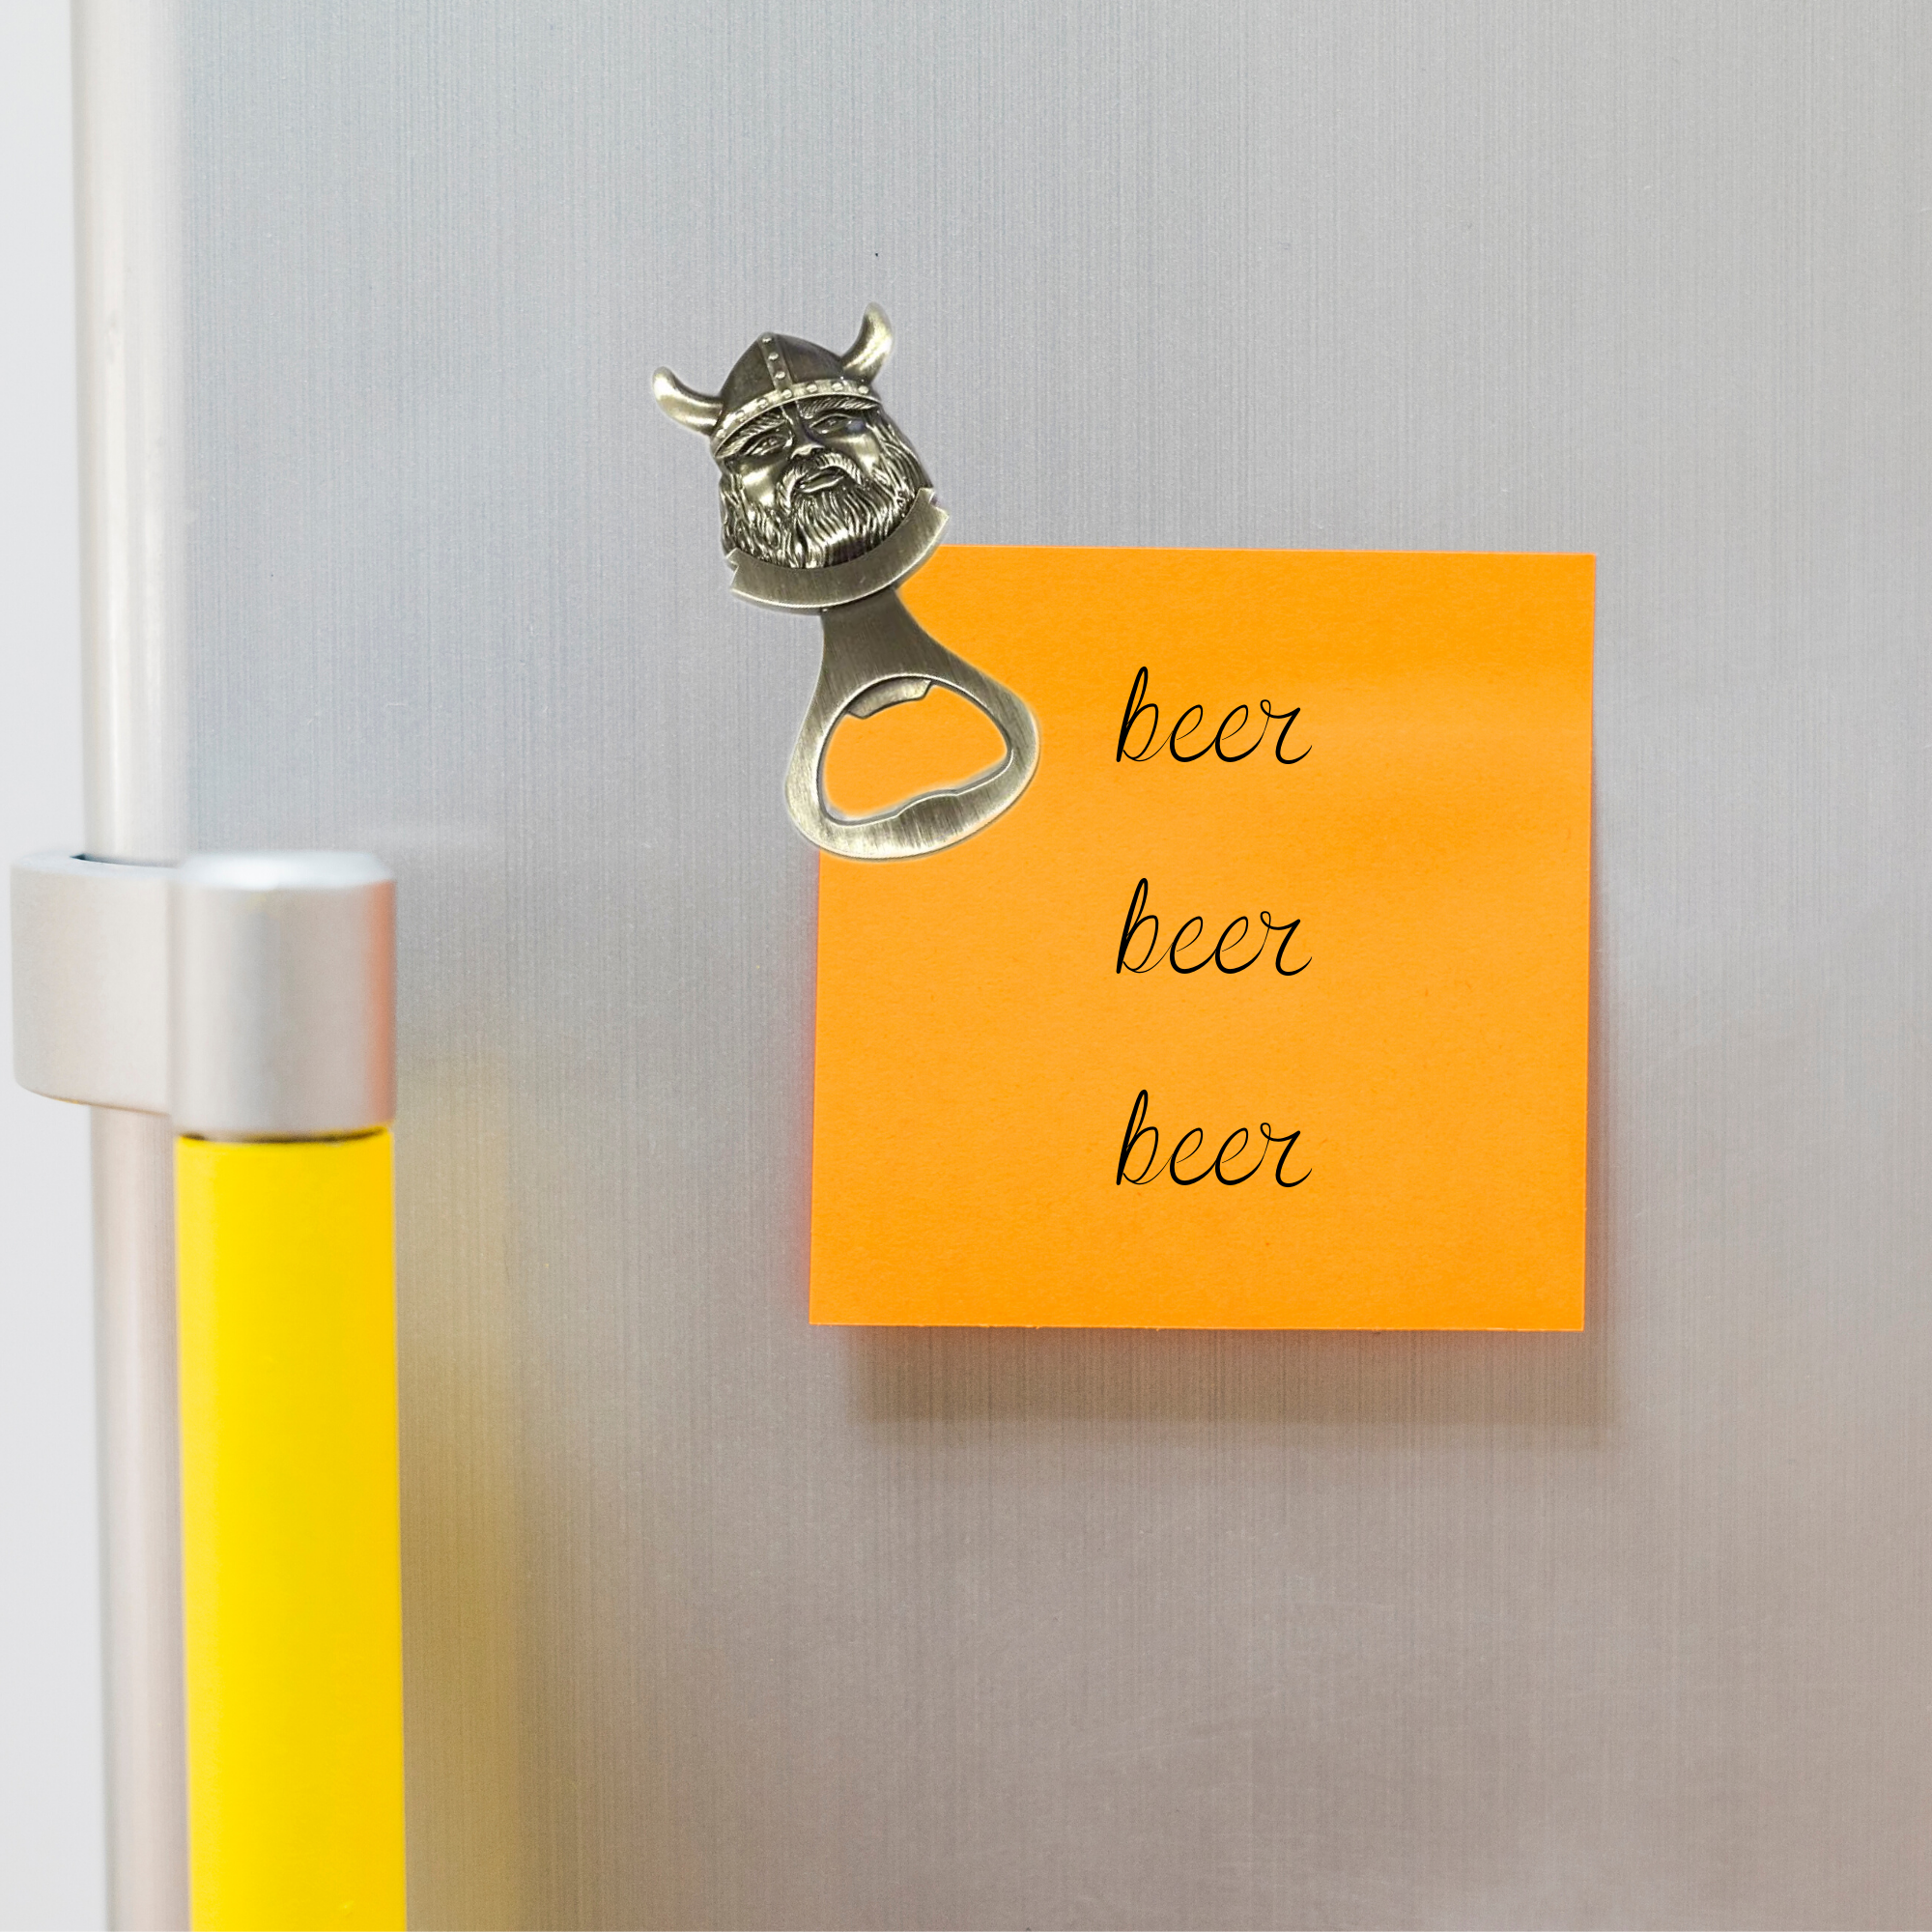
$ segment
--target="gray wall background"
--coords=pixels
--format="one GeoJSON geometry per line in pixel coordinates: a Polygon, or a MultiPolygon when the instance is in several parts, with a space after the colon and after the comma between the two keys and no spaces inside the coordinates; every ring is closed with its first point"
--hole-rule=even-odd
{"type": "MultiPolygon", "coordinates": [[[[86,1116],[25,1093],[11,1082],[11,1047],[0,1086],[0,1927],[86,1927],[103,1922],[101,1748],[86,1116]]],[[[72,199],[68,23],[66,0],[11,0],[0,12],[0,861],[33,849],[80,849],[81,810],[72,199]]],[[[8,955],[0,951],[0,1013],[8,1010],[8,955]]]]}

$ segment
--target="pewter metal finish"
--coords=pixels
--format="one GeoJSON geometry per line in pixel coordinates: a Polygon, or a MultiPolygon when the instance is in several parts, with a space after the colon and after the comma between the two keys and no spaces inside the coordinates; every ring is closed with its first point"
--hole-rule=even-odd
{"type": "Polygon", "coordinates": [[[1039,756],[1037,725],[1023,699],[935,641],[907,612],[895,589],[937,548],[947,521],[916,457],[868,386],[891,354],[894,336],[882,307],[870,303],[852,347],[839,357],[810,342],[765,333],[740,359],[718,397],[692,390],[665,367],[653,375],[652,393],[673,422],[706,435],[724,480],[727,555],[736,595],[776,608],[823,611],[820,674],[787,766],[784,790],[791,821],[811,842],[838,856],[867,860],[916,859],[969,838],[1009,808],[1031,781],[1039,756]],[[880,812],[853,819],[832,806],[823,784],[826,751],[840,722],[923,698],[937,681],[978,704],[1001,732],[1005,751],[999,764],[960,786],[920,792],[880,812]],[[867,475],[891,465],[902,490],[878,498],[883,535],[864,522],[856,495],[867,475]],[[732,520],[748,484],[744,471],[761,477],[773,508],[770,520],[737,530],[732,520]],[[830,502],[829,529],[805,521],[805,510],[830,502]],[[814,417],[807,402],[822,404],[825,415],[814,417]],[[829,495],[808,494],[829,480],[829,495]]]}
{"type": "Polygon", "coordinates": [[[845,561],[808,570],[774,563],[734,550],[726,553],[733,593],[752,603],[781,610],[822,612],[873,596],[897,584],[926,561],[941,541],[948,520],[929,487],[919,491],[910,509],[896,527],[880,544],[845,561]]]}
{"type": "Polygon", "coordinates": [[[11,875],[14,1076],[30,1090],[65,1100],[164,1115],[168,1109],[167,998],[168,869],[43,854],[14,862],[11,875]]]}
{"type": "MultiPolygon", "coordinates": [[[[1924,212],[1932,203],[1932,12],[1919,5],[1294,5],[905,8],[197,0],[185,16],[190,139],[189,680],[196,845],[365,847],[399,874],[401,1350],[412,1917],[419,1925],[1857,1926],[1932,1919],[1932,1218],[1925,828],[1932,823],[1932,449],[1924,212]],[[815,1331],[806,1323],[815,871],[772,784],[811,694],[796,620],[720,594],[715,509],[649,394],[655,360],[696,371],[774,320],[837,339],[874,294],[901,329],[891,388],[965,542],[1591,550],[1600,561],[1589,1323],[1581,1336],[815,1331]]],[[[947,1160],[944,1094],[928,1140],[881,1160],[947,1160]]]]}
{"type": "MultiPolygon", "coordinates": [[[[828,367],[835,358],[820,351],[818,358],[829,372],[807,380],[794,371],[781,384],[763,385],[760,392],[726,410],[724,396],[701,393],[681,383],[669,369],[662,366],[654,374],[651,387],[661,409],[674,421],[712,440],[715,448],[724,445],[748,420],[804,396],[836,393],[869,393],[869,385],[891,355],[894,340],[889,321],[878,303],[867,304],[858,333],[849,349],[837,358],[837,369],[828,367]]],[[[767,333],[750,354],[766,351],[757,360],[768,363],[775,339],[767,333]]]]}
{"type": "Polygon", "coordinates": [[[857,859],[904,859],[940,850],[979,832],[1014,803],[1034,777],[1039,755],[1037,730],[1030,710],[1010,691],[940,644],[912,617],[895,588],[823,611],[824,641],[820,672],[785,775],[786,805],[793,821],[814,843],[839,856],[857,859]],[[1007,749],[1001,761],[984,774],[954,788],[928,790],[877,814],[854,818],[838,812],[825,799],[823,768],[831,738],[844,716],[866,718],[892,705],[923,699],[936,683],[976,703],[999,728],[1007,749]]]}
{"type": "MultiPolygon", "coordinates": [[[[185,214],[189,189],[183,76],[195,37],[181,0],[73,0],[86,844],[94,858],[171,863],[185,848],[187,687],[183,621],[187,587],[185,214]]],[[[183,1926],[188,1914],[176,1457],[171,1139],[161,1122],[96,1114],[93,1150],[109,1918],[124,1932],[183,1926]]]]}
{"type": "Polygon", "coordinates": [[[394,1120],[394,878],[369,855],[342,852],[258,852],[196,856],[176,868],[170,894],[169,1021],[172,1116],[178,1132],[219,1141],[314,1139],[364,1131],[394,1120]]]}

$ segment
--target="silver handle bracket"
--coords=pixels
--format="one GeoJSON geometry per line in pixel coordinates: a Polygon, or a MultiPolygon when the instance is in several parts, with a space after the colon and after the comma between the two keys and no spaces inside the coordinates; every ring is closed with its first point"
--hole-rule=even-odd
{"type": "Polygon", "coordinates": [[[353,1133],[386,1123],[394,1115],[394,876],[365,853],[285,852],[202,855],[173,867],[124,864],[48,853],[18,860],[12,868],[14,1071],[20,1085],[57,1099],[168,1116],[181,1132],[226,1140],[307,1139],[353,1133]]]}

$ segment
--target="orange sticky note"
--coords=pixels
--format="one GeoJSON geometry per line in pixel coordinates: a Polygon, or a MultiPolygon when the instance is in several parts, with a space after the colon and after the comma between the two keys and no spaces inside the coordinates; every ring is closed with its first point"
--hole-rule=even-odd
{"type": "MultiPolygon", "coordinates": [[[[1007,816],[961,845],[915,862],[821,861],[810,1314],[815,1322],[1171,1327],[1577,1329],[1583,1319],[1593,572],[1590,556],[946,548],[905,586],[906,603],[934,636],[1027,698],[1041,729],[1038,776],[1007,816]]],[[[999,741],[970,706],[934,696],[840,728],[826,767],[833,801],[865,811],[988,763],[999,741]]]]}

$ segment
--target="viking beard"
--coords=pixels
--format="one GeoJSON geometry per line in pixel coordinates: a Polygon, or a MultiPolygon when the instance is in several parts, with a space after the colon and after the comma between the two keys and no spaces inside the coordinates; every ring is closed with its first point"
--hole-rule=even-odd
{"type": "Polygon", "coordinates": [[[768,505],[753,499],[729,470],[720,473],[724,547],[768,562],[800,568],[818,568],[844,562],[876,547],[898,526],[928,480],[918,456],[891,419],[879,413],[869,425],[885,460],[871,475],[842,452],[825,449],[812,464],[790,467],[781,476],[775,501],[768,505]],[[820,481],[830,472],[841,479],[828,488],[820,481]]]}

